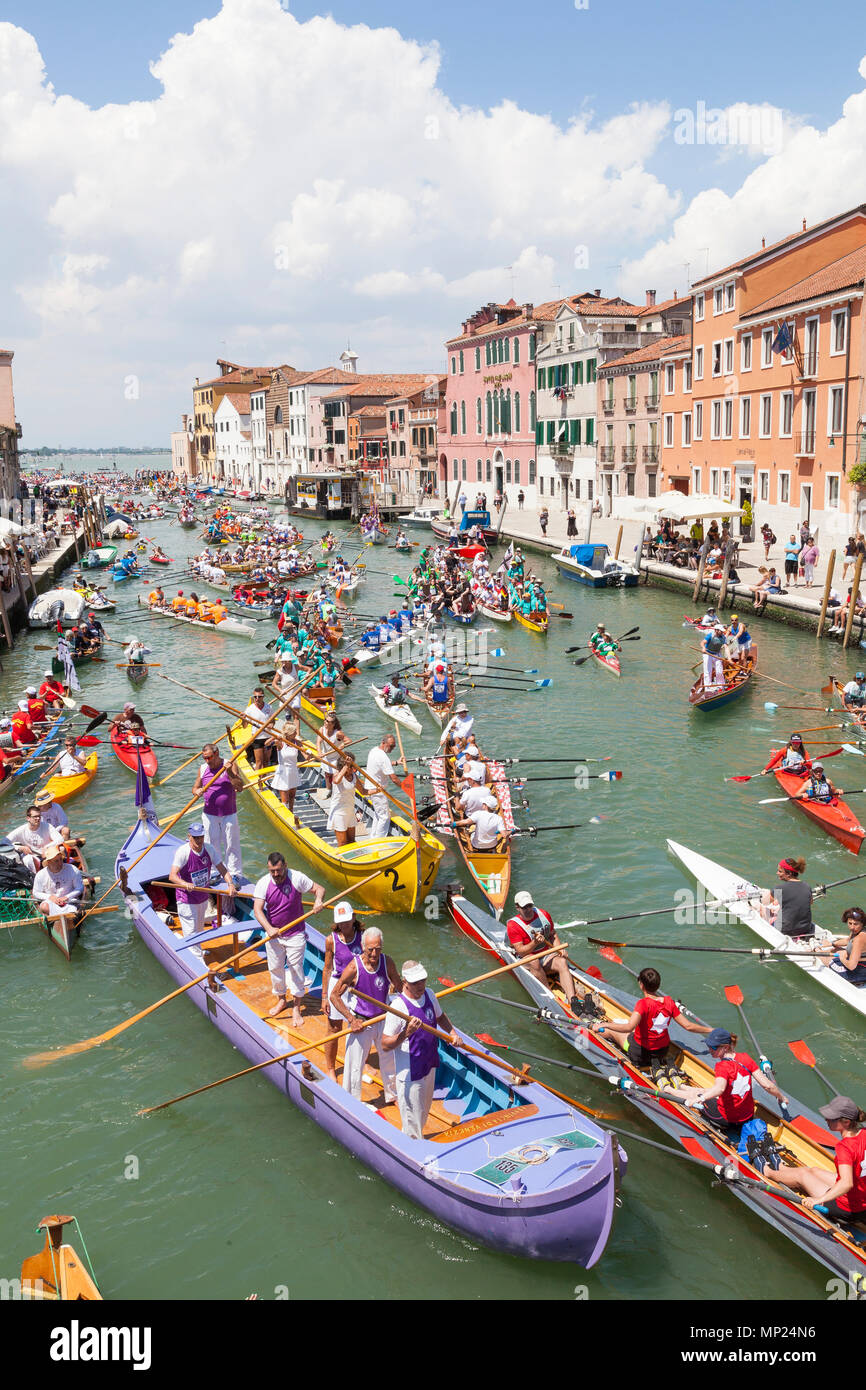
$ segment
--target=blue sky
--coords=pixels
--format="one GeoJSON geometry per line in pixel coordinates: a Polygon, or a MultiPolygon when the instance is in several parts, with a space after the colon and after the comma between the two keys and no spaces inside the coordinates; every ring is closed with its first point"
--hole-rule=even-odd
{"type": "Polygon", "coordinates": [[[0,112],[0,179],[18,214],[0,227],[0,338],[16,349],[16,389],[31,441],[149,442],[164,437],[187,402],[190,377],[211,374],[215,357],[316,366],[336,360],[349,337],[362,354],[362,369],[440,369],[443,340],[479,302],[508,296],[515,264],[517,299],[541,299],[588,286],[639,297],[647,286],[664,296],[716,266],[799,225],[866,199],[865,7],[843,0],[819,8],[674,0],[658,6],[629,0],[555,0],[536,7],[487,0],[319,5],[295,0],[288,19],[271,0],[152,0],[137,7],[102,0],[6,0],[0,37],[0,88],[19,90],[0,112]],[[770,150],[677,140],[675,113],[742,103],[771,107],[784,138],[770,150]],[[53,361],[63,365],[69,395],[46,410],[39,387],[53,361]],[[117,404],[117,376],[142,382],[135,412],[117,404]],[[208,22],[162,60],[162,83],[149,72],[176,33],[190,34],[198,20],[208,22]],[[70,107],[45,95],[29,34],[35,42],[56,95],[74,98],[70,107]],[[436,73],[414,46],[435,41],[441,53],[436,73]],[[370,33],[305,23],[320,14],[370,33]],[[440,124],[431,144],[426,123],[431,112],[440,124]],[[273,275],[281,253],[288,273],[273,275]]]}

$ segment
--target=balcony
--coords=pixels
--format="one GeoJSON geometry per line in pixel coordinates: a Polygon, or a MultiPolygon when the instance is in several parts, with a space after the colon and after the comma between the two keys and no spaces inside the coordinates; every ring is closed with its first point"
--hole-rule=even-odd
{"type": "Polygon", "coordinates": [[[801,433],[798,446],[795,450],[795,454],[798,456],[814,455],[815,449],[815,432],[813,428],[812,430],[803,430],[801,433]]]}
{"type": "Polygon", "coordinates": [[[611,465],[614,463],[615,453],[615,448],[612,444],[599,447],[599,459],[602,464],[611,465]]]}
{"type": "Polygon", "coordinates": [[[635,464],[637,459],[637,446],[622,446],[622,463],[628,465],[635,464]]]}
{"type": "Polygon", "coordinates": [[[642,458],[644,463],[658,463],[659,459],[659,448],[658,444],[651,444],[649,445],[644,445],[642,451],[642,458]]]}
{"type": "Polygon", "coordinates": [[[615,408],[615,403],[612,398],[603,400],[602,404],[603,412],[606,416],[610,416],[614,414],[615,408]]]}
{"type": "Polygon", "coordinates": [[[625,410],[626,414],[635,414],[637,407],[637,397],[627,397],[625,401],[625,410]]]}
{"type": "Polygon", "coordinates": [[[645,396],[645,406],[648,411],[657,411],[659,404],[659,395],[657,394],[645,396]]]}

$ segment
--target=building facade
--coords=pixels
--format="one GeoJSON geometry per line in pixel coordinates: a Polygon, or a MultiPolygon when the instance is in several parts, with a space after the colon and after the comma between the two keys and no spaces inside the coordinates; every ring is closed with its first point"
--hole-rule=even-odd
{"type": "Polygon", "coordinates": [[[598,392],[599,432],[598,463],[599,488],[604,514],[610,514],[620,496],[655,497],[660,492],[662,379],[667,366],[665,352],[688,351],[688,337],[681,335],[676,337],[664,337],[635,351],[609,361],[599,369],[598,392]]]}
{"type": "Polygon", "coordinates": [[[216,475],[218,479],[242,488],[253,487],[252,448],[250,421],[250,393],[234,391],[224,396],[214,413],[216,475]]]}
{"type": "Polygon", "coordinates": [[[437,463],[438,420],[446,399],[446,377],[431,375],[419,389],[405,392],[386,401],[388,448],[388,463],[383,482],[394,495],[396,502],[417,504],[424,496],[435,494],[438,474],[437,463]]]}
{"type": "Polygon", "coordinates": [[[171,433],[171,465],[174,476],[180,479],[192,479],[197,475],[198,467],[195,454],[193,421],[189,415],[185,414],[181,416],[181,430],[171,433]]]}
{"type": "Polygon", "coordinates": [[[22,434],[21,425],[16,421],[13,382],[12,364],[14,352],[8,349],[0,349],[0,498],[7,500],[20,497],[21,491],[18,442],[22,434]]]}

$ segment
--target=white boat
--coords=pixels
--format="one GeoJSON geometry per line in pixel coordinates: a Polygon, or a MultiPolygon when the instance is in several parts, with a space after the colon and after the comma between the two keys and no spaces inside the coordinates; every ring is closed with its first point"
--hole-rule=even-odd
{"type": "Polygon", "coordinates": [[[329,571],[325,577],[325,581],[329,587],[335,590],[339,587],[341,600],[355,596],[365,576],[364,570],[352,569],[349,573],[348,578],[344,577],[338,579],[336,575],[329,571]]]}
{"type": "Polygon", "coordinates": [[[77,626],[87,608],[87,602],[83,596],[71,588],[53,588],[38,597],[32,604],[28,612],[28,622],[31,627],[43,628],[56,627],[58,620],[65,627],[77,626]]]}
{"type": "Polygon", "coordinates": [[[604,542],[566,545],[552,557],[562,576],[591,587],[630,587],[637,584],[639,575],[635,567],[611,556],[609,547],[604,542]]]}
{"type": "MultiPolygon", "coordinates": [[[[823,963],[827,958],[808,955],[810,940],[797,941],[777,930],[760,913],[759,906],[763,889],[706,857],[670,839],[666,845],[688,871],[708,892],[713,900],[726,903],[728,913],[739,920],[779,954],[789,954],[793,964],[847,1003],[862,1015],[866,1014],[866,985],[858,987],[841,977],[823,963]]],[[[816,925],[815,940],[823,943],[832,941],[834,934],[816,925]]]]}
{"type": "Polygon", "coordinates": [[[427,631],[431,621],[428,617],[422,626],[413,627],[407,634],[396,637],[391,641],[376,649],[365,646],[360,646],[351,658],[353,665],[362,668],[378,663],[384,665],[393,660],[402,661],[413,658],[416,650],[423,653],[427,631]]]}
{"type": "Polygon", "coordinates": [[[417,506],[410,512],[400,518],[400,525],[407,526],[430,527],[433,520],[441,516],[441,510],[433,507],[417,506]]]}
{"type": "Polygon", "coordinates": [[[176,614],[167,607],[163,608],[151,606],[146,596],[138,594],[138,605],[147,609],[155,616],[190,625],[197,626],[211,632],[216,632],[223,635],[235,635],[253,639],[259,635],[257,626],[228,617],[217,624],[176,614]]]}
{"type": "Polygon", "coordinates": [[[381,689],[371,684],[370,690],[374,697],[374,701],[381,712],[392,719],[403,727],[408,729],[420,736],[422,732],[422,725],[406,704],[388,705],[381,689]]]}

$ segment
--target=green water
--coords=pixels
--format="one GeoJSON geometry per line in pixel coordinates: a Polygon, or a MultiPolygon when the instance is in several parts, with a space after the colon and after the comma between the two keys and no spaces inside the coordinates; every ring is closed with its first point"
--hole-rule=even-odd
{"type": "MultiPolygon", "coordinates": [[[[238,1069],[238,1053],[182,998],[105,1046],[34,1072],[21,1066],[27,1054],[103,1031],[168,992],[166,977],[120,912],[92,920],[68,964],[35,928],[1,933],[0,1004],[3,1021],[3,1120],[0,1159],[7,1199],[0,1210],[0,1276],[12,1278],[35,1245],[37,1219],[57,1209],[78,1215],[106,1297],[130,1299],[273,1297],[277,1288],[294,1297],[573,1298],[579,1284],[594,1298],[825,1298],[825,1272],[698,1171],[631,1141],[622,1203],[607,1251],[594,1271],[523,1261],[486,1251],[430,1218],[349,1156],[260,1077],[246,1079],[144,1120],[134,1111],[238,1069]]],[[[663,845],[669,835],[765,883],[781,854],[804,854],[812,883],[856,873],[857,860],[784,807],[757,807],[768,783],[724,784],[724,775],[761,768],[770,742],[793,727],[762,702],[821,703],[761,682],[731,709],[702,717],[685,700],[698,640],[682,627],[683,598],[650,590],[596,593],[557,578],[551,561],[532,561],[575,620],[553,619],[547,638],[501,626],[489,638],[508,650],[500,664],[537,667],[555,683],[534,696],[470,691],[482,748],[503,755],[612,756],[624,779],[577,792],[569,781],[531,784],[524,823],[583,822],[600,815],[601,824],[517,841],[513,888],[526,887],[561,920],[665,906],[686,881],[663,845]],[[625,644],[621,682],[590,665],[575,669],[562,648],[583,640],[598,617],[619,633],[639,622],[642,641],[625,644]]],[[[763,1048],[775,1060],[782,1088],[815,1107],[826,1098],[822,1084],[791,1057],[785,1041],[804,1036],[841,1092],[860,1094],[859,1017],[790,968],[758,965],[746,958],[633,951],[631,965],[659,964],[665,985],[703,1018],[737,1028],[722,986],[738,981],[763,1048]]],[[[129,623],[140,584],[120,585],[118,614],[105,623],[111,636],[144,633],[165,673],[245,705],[272,623],[255,644],[153,621],[129,623]]],[[[110,658],[82,671],[83,701],[113,711],[134,697],[156,737],[193,746],[225,729],[218,711],[152,675],[136,694],[110,658]]],[[[115,854],[132,821],[133,777],[104,749],[97,778],[68,808],[73,830],[86,834],[90,868],[109,884],[115,854]]],[[[381,918],[390,955],[421,955],[433,975],[469,978],[490,964],[443,913],[439,920],[381,918]]],[[[770,676],[817,691],[829,669],[853,673],[858,658],[768,623],[759,627],[760,665],[770,676]]],[[[447,1006],[457,1024],[567,1061],[572,1050],[516,1011],[459,995],[447,1006]]],[[[680,929],[663,917],[611,928],[609,934],[644,941],[755,944],[741,927],[680,929]]],[[[538,1066],[539,1075],[618,1116],[625,1127],[660,1139],[648,1121],[593,1080],[538,1066]]],[[[7,706],[45,668],[44,635],[30,634],[5,661],[0,695],[7,706]]],[[[278,839],[265,817],[245,798],[241,817],[246,871],[256,877],[278,839]]],[[[340,697],[340,719],[353,736],[381,736],[385,728],[361,678],[340,697]]],[[[177,558],[198,549],[197,533],[156,521],[143,528],[177,558]]],[[[355,605],[367,613],[393,605],[391,578],[371,574],[355,605]]],[[[196,764],[156,794],[160,815],[179,808],[188,797],[196,764]]],[[[865,763],[843,756],[830,765],[843,786],[866,784],[865,763]]],[[[847,887],[821,903],[820,919],[830,923],[859,895],[847,887]]],[[[406,566],[378,547],[366,557],[375,569],[405,573],[406,566]]],[[[440,867],[439,885],[466,875],[449,847],[440,867]]],[[[432,751],[432,722],[421,736],[406,735],[406,752],[432,751]]],[[[5,829],[23,820],[23,799],[2,804],[5,829]]],[[[190,754],[161,750],[161,772],[190,754]]],[[[623,969],[603,963],[610,982],[629,986],[623,969]]],[[[524,999],[516,983],[496,981],[495,992],[524,999]]],[[[574,932],[575,958],[593,961],[574,932]]],[[[790,716],[812,725],[831,720],[805,714],[790,716]]],[[[308,539],[324,529],[314,521],[303,526],[308,539]]]]}

